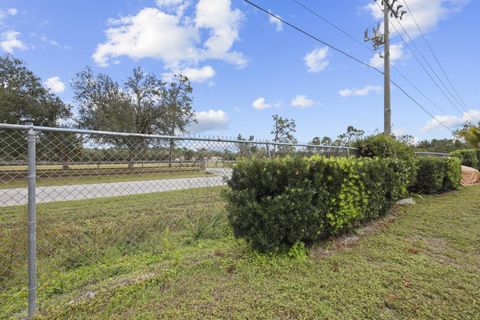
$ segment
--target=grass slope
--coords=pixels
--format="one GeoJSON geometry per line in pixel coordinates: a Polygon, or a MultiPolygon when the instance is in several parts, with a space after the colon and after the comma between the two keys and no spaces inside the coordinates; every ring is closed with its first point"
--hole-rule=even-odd
{"type": "MultiPolygon", "coordinates": [[[[41,241],[39,247],[40,306],[39,319],[145,319],[154,318],[177,319],[257,319],[478,319],[480,306],[480,187],[470,187],[457,192],[418,199],[418,205],[396,209],[393,215],[342,238],[329,241],[305,254],[301,248],[276,256],[259,255],[231,236],[217,188],[202,189],[127,197],[42,205],[39,209],[39,226],[41,241]]],[[[2,284],[7,290],[0,294],[0,317],[19,316],[26,298],[22,272],[2,284]]],[[[0,214],[0,224],[15,221],[23,208],[0,214]]]]}

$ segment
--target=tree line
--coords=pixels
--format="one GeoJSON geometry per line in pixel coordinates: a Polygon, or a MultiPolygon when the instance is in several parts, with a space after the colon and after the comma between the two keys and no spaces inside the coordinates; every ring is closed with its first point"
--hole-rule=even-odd
{"type": "MultiPolygon", "coordinates": [[[[72,111],[73,106],[62,101],[59,97],[43,86],[41,79],[28,69],[24,62],[10,55],[0,56],[0,122],[29,125],[57,127],[74,127],[91,130],[167,135],[172,136],[188,133],[188,126],[196,122],[193,106],[193,89],[188,78],[180,74],[175,75],[169,82],[165,81],[139,67],[133,69],[132,73],[122,82],[116,81],[105,73],[95,73],[89,66],[75,75],[71,85],[78,114],[75,118],[72,111]]],[[[456,139],[439,139],[421,141],[415,144],[417,150],[447,152],[464,148],[469,144],[477,148],[480,146],[480,128],[467,122],[464,127],[456,132],[456,139]]],[[[73,154],[84,146],[80,138],[74,134],[62,135],[62,143],[57,143],[60,135],[51,133],[43,133],[39,138],[39,144],[44,146],[45,151],[54,154],[65,154],[65,163],[69,160],[67,154],[73,154]]],[[[297,126],[294,119],[290,119],[277,115],[273,115],[272,141],[287,144],[294,144],[298,142],[295,136],[297,126]]],[[[334,138],[326,136],[313,138],[308,144],[334,146],[349,146],[365,136],[365,132],[352,126],[348,126],[345,132],[334,138]]],[[[144,139],[95,135],[90,138],[96,142],[130,150],[133,156],[136,149],[152,146],[152,142],[144,139]]],[[[19,137],[20,132],[3,132],[0,141],[0,147],[4,157],[7,153],[12,157],[25,154],[26,147],[19,137]]],[[[172,160],[175,144],[173,140],[163,141],[162,147],[169,150],[169,160],[172,160]]],[[[239,154],[254,153],[255,147],[239,143],[239,154]]],[[[410,136],[395,137],[405,143],[412,143],[414,138],[410,136]]],[[[273,146],[273,153],[288,151],[287,146],[281,147],[273,146]]],[[[240,135],[236,139],[254,141],[254,135],[245,138],[240,135]]]]}

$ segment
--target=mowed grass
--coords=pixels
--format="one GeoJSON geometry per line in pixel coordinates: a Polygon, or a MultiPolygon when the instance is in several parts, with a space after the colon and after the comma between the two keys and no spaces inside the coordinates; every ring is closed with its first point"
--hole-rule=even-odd
{"type": "MultiPolygon", "coordinates": [[[[104,163],[100,162],[98,163],[70,164],[68,166],[71,170],[88,169],[114,169],[129,168],[129,163],[104,163]]],[[[172,162],[171,166],[167,161],[163,162],[144,162],[146,163],[137,162],[132,164],[131,167],[136,168],[166,167],[175,167],[180,164],[184,167],[189,167],[189,165],[185,163],[172,162]]],[[[26,170],[29,168],[25,165],[16,165],[10,166],[4,165],[0,165],[0,171],[19,171],[26,170]]],[[[37,164],[37,170],[63,170],[63,165],[47,164],[37,164]]]]}
{"type": "MultiPolygon", "coordinates": [[[[242,241],[234,239],[228,225],[219,187],[126,197],[41,205],[39,209],[39,319],[52,319],[297,319],[479,319],[480,312],[480,187],[469,187],[456,192],[417,199],[418,205],[396,208],[389,217],[361,228],[351,234],[327,241],[306,252],[300,249],[277,255],[262,255],[254,252],[242,241]]],[[[0,317],[20,317],[26,295],[21,267],[14,276],[0,284],[8,289],[0,294],[0,317]]],[[[0,225],[20,223],[23,207],[0,214],[0,225]]],[[[9,248],[14,244],[7,241],[3,248],[9,248]]],[[[9,256],[6,250],[0,256],[9,256]]]]}
{"type": "MultiPolygon", "coordinates": [[[[182,178],[203,177],[210,175],[209,173],[196,169],[188,169],[183,170],[168,172],[158,172],[135,174],[117,174],[103,175],[83,176],[45,177],[37,179],[37,186],[41,187],[44,186],[55,186],[70,185],[85,184],[108,183],[118,182],[139,181],[170,179],[182,178]]],[[[15,188],[22,188],[27,186],[27,181],[23,180],[8,180],[0,181],[0,189],[15,188]]]]}

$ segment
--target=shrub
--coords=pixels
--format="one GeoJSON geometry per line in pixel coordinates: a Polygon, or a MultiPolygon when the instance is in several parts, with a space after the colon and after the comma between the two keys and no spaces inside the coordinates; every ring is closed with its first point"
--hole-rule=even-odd
{"type": "Polygon", "coordinates": [[[393,138],[394,137],[389,137],[382,134],[377,134],[379,135],[370,136],[364,139],[355,142],[354,145],[358,150],[359,156],[364,157],[375,157],[386,158],[393,157],[405,160],[409,160],[413,159],[414,151],[412,147],[393,138]]]}
{"type": "Polygon", "coordinates": [[[457,189],[460,183],[461,175],[461,161],[457,158],[445,158],[423,157],[418,159],[415,161],[416,171],[416,180],[410,189],[415,192],[420,193],[430,194],[453,190],[457,189]]]}
{"type": "Polygon", "coordinates": [[[466,150],[459,150],[451,152],[451,155],[460,159],[461,159],[462,166],[463,165],[475,168],[479,168],[479,161],[480,159],[478,157],[480,153],[479,150],[473,149],[468,149],[466,150]]]}
{"type": "Polygon", "coordinates": [[[375,218],[387,213],[392,204],[406,193],[411,169],[406,161],[395,159],[329,159],[316,156],[309,158],[257,159],[240,161],[235,167],[225,195],[227,200],[228,218],[236,237],[244,238],[255,248],[263,251],[274,250],[289,247],[299,242],[310,244],[322,238],[344,231],[359,222],[375,218]]]}

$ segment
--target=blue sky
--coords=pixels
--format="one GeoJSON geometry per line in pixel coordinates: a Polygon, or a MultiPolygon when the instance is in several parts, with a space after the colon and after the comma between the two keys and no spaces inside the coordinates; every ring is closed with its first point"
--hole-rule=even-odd
{"type": "MultiPolygon", "coordinates": [[[[202,135],[235,136],[239,133],[269,139],[272,123],[272,113],[295,119],[297,124],[297,139],[308,142],[314,136],[336,136],[352,125],[370,133],[383,128],[383,111],[382,76],[286,26],[270,21],[269,17],[240,0],[201,0],[55,1],[51,0],[39,1],[5,0],[0,2],[0,49],[24,60],[43,81],[65,101],[74,104],[69,81],[86,66],[92,66],[95,71],[103,72],[120,81],[126,78],[136,65],[167,79],[172,72],[185,72],[194,82],[194,104],[199,123],[191,132],[202,135]]],[[[411,17],[414,16],[470,111],[462,114],[441,94],[397,36],[392,34],[394,65],[440,107],[442,113],[406,83],[393,70],[392,77],[445,125],[454,128],[469,118],[480,122],[480,64],[478,60],[480,24],[480,0],[407,0],[412,13],[405,16],[403,25],[427,59],[441,73],[419,35],[411,17]]],[[[368,63],[376,65],[380,60],[372,59],[373,53],[346,37],[291,1],[255,0],[263,7],[368,63]]],[[[378,14],[372,1],[322,1],[302,0],[306,4],[362,41],[364,30],[378,21],[378,14]]],[[[408,133],[420,139],[451,137],[451,133],[440,126],[398,90],[392,89],[393,131],[400,134],[408,133]]]]}

